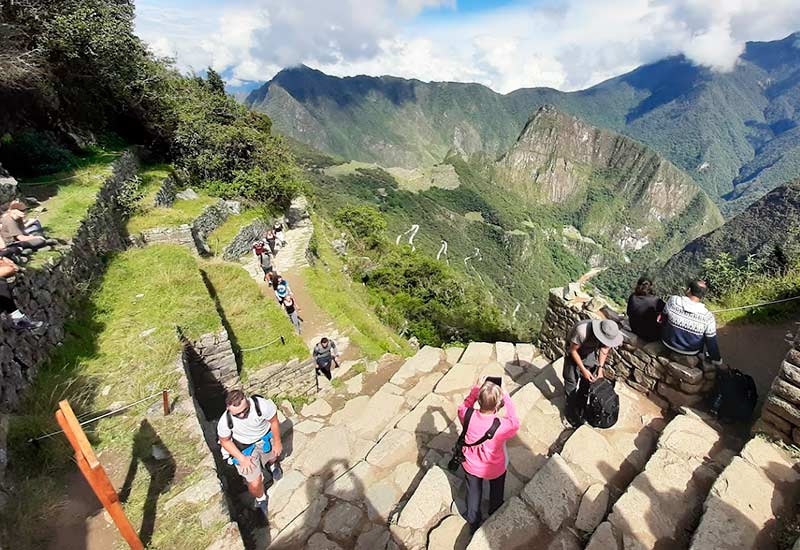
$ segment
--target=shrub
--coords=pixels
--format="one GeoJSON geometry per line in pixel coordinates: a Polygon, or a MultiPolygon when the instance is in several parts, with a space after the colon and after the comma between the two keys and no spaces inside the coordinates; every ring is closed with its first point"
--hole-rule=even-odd
{"type": "Polygon", "coordinates": [[[337,225],[349,231],[356,243],[362,244],[365,249],[380,249],[386,244],[385,232],[388,226],[382,214],[374,206],[362,205],[360,206],[349,206],[340,208],[336,213],[334,218],[337,225]]]}
{"type": "Polygon", "coordinates": [[[19,176],[33,176],[65,170],[75,165],[77,160],[73,154],[58,143],[51,134],[29,129],[20,132],[14,135],[6,134],[0,140],[0,161],[6,169],[19,176]]]}

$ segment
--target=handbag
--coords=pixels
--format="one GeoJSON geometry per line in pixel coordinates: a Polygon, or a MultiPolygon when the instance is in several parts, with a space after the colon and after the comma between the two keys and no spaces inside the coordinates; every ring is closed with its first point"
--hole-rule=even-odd
{"type": "Polygon", "coordinates": [[[468,427],[471,417],[475,410],[471,407],[466,410],[464,420],[462,431],[455,443],[453,450],[453,456],[448,463],[448,470],[454,472],[458,470],[459,466],[466,460],[463,452],[463,448],[477,446],[493,438],[500,425],[500,419],[494,418],[493,423],[484,435],[474,443],[466,443],[465,440],[468,427]]]}

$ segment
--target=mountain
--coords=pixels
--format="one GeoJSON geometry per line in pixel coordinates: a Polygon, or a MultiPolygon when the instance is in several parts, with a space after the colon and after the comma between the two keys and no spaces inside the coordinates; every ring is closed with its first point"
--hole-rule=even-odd
{"type": "Polygon", "coordinates": [[[545,88],[528,88],[501,95],[481,85],[444,82],[428,83],[391,77],[332,77],[304,66],[286,69],[248,96],[246,104],[271,116],[277,130],[329,153],[366,162],[410,168],[440,162],[451,149],[467,154],[481,151],[497,156],[512,146],[533,111],[547,103],[598,126],[624,133],[650,146],[693,177],[726,214],[734,214],[770,190],[800,173],[800,33],[778,41],[749,43],[733,71],[721,74],[693,64],[681,56],[667,58],[581,91],[567,93],[545,88]]]}
{"type": "Polygon", "coordinates": [[[655,242],[662,242],[660,253],[665,253],[663,243],[670,240],[669,222],[681,216],[689,233],[699,235],[720,225],[722,221],[719,211],[688,175],[648,147],[632,139],[608,130],[593,127],[576,117],[562,113],[550,106],[543,106],[531,117],[514,145],[494,165],[492,181],[531,203],[557,206],[562,212],[572,212],[573,223],[586,236],[602,239],[625,252],[637,251],[655,242]]]}
{"type": "Polygon", "coordinates": [[[751,254],[767,265],[778,263],[785,264],[792,264],[800,260],[800,178],[773,190],[717,229],[690,242],[679,252],[670,258],[663,270],[664,281],[683,283],[687,278],[700,275],[703,268],[703,261],[708,258],[715,258],[721,253],[729,254],[736,264],[742,264],[751,254]]]}
{"type": "Polygon", "coordinates": [[[427,255],[441,259],[481,284],[489,302],[500,306],[520,334],[532,334],[539,327],[549,288],[577,278],[594,266],[635,265],[641,256],[661,264],[688,241],[722,224],[721,213],[694,181],[647,146],[613,132],[599,129],[547,105],[536,111],[516,140],[499,159],[480,153],[465,155],[453,151],[437,166],[410,169],[336,160],[290,139],[293,150],[308,170],[315,206],[329,220],[342,207],[355,204],[371,204],[385,215],[392,240],[407,242],[415,226],[413,245],[427,255]]]}

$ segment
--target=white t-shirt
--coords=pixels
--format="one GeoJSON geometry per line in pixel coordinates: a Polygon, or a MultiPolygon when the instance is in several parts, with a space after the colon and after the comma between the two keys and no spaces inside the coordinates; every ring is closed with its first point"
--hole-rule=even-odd
{"type": "Polygon", "coordinates": [[[277,408],[272,400],[257,397],[255,398],[248,398],[250,405],[250,409],[247,418],[241,419],[231,414],[233,426],[233,430],[229,429],[228,424],[228,415],[226,411],[218,421],[217,431],[219,438],[230,438],[233,434],[233,438],[240,443],[249,444],[253,443],[259,440],[267,434],[271,428],[270,420],[277,414],[277,408]],[[258,399],[261,415],[258,415],[253,402],[254,399],[258,399]]]}

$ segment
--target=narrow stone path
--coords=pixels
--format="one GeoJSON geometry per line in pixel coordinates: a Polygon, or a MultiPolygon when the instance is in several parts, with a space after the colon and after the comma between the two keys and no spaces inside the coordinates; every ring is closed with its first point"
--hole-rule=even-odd
{"type": "MultiPolygon", "coordinates": [[[[359,348],[352,344],[348,335],[339,329],[334,319],[313,300],[306,286],[302,271],[309,266],[306,256],[306,251],[313,232],[313,227],[309,221],[307,225],[302,225],[284,232],[286,246],[278,250],[274,261],[279,273],[288,281],[300,308],[300,316],[302,320],[302,337],[310,351],[323,335],[336,342],[338,350],[342,354],[341,361],[355,361],[361,357],[359,348]]],[[[252,253],[245,262],[244,266],[253,279],[257,281],[264,295],[274,299],[274,292],[263,279],[263,274],[257,259],[252,253]]]]}

